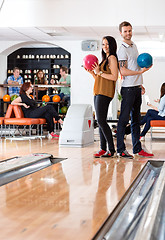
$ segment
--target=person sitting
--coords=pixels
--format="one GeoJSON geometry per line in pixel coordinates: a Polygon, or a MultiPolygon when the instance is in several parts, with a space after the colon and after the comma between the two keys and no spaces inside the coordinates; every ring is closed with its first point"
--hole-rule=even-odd
{"type": "MultiPolygon", "coordinates": [[[[48,84],[48,80],[46,79],[45,74],[43,71],[44,70],[39,70],[36,75],[35,82],[35,84],[39,85],[38,84],[46,85],[48,84]]],[[[42,100],[42,98],[45,94],[46,96],[47,90],[46,86],[45,88],[41,87],[38,87],[38,100],[42,100]]]]}
{"type": "Polygon", "coordinates": [[[69,104],[67,105],[70,105],[70,89],[71,77],[68,73],[68,68],[64,66],[61,66],[60,69],[60,73],[61,77],[58,83],[62,85],[70,85],[68,86],[59,88],[60,92],[59,95],[61,98],[61,100],[69,104]]]}
{"type": "Polygon", "coordinates": [[[25,117],[28,118],[45,118],[47,123],[47,129],[49,133],[47,138],[58,137],[58,135],[54,133],[54,119],[59,122],[57,123],[63,124],[63,120],[61,119],[56,111],[52,105],[47,105],[43,107],[37,107],[35,101],[30,95],[32,92],[33,87],[31,83],[29,82],[27,82],[23,84],[20,89],[20,96],[14,100],[13,100],[11,104],[13,105],[17,105],[21,106],[22,109],[25,117]]]}
{"type": "Polygon", "coordinates": [[[7,78],[7,82],[9,85],[13,85],[13,87],[9,87],[8,92],[10,96],[15,95],[19,95],[20,87],[22,83],[23,85],[23,79],[20,75],[20,69],[18,67],[14,67],[13,71],[13,75],[12,75],[7,78]]]}
{"type": "Polygon", "coordinates": [[[159,102],[159,106],[157,107],[149,103],[147,103],[148,106],[152,108],[153,109],[149,109],[143,119],[141,120],[140,125],[144,125],[145,124],[144,128],[140,135],[140,139],[143,140],[144,138],[144,137],[150,128],[150,121],[153,120],[165,120],[165,83],[163,83],[161,87],[160,94],[160,100],[155,100],[155,102],[159,102]]]}

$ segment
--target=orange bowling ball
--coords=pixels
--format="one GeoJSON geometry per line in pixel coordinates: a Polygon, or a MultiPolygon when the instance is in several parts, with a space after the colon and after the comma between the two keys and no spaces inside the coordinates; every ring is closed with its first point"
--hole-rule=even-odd
{"type": "Polygon", "coordinates": [[[45,102],[49,102],[50,101],[50,97],[48,95],[44,95],[42,98],[42,101],[45,102]]]}
{"type": "Polygon", "coordinates": [[[52,99],[53,102],[60,102],[61,99],[59,95],[54,95],[52,99]]]}
{"type": "Polygon", "coordinates": [[[9,95],[7,94],[3,96],[3,101],[6,102],[10,102],[11,99],[9,95]]]}

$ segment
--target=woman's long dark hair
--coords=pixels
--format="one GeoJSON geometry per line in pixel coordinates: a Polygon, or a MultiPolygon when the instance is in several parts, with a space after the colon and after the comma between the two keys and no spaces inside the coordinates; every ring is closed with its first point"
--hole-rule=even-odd
{"type": "Polygon", "coordinates": [[[38,82],[36,83],[40,84],[44,84],[45,82],[45,74],[42,70],[38,70],[37,75],[36,73],[37,79],[38,82]],[[38,74],[40,73],[41,71],[43,74],[43,76],[40,80],[38,74]]]}
{"type": "Polygon", "coordinates": [[[106,61],[104,66],[104,70],[106,70],[106,66],[108,65],[108,57],[112,55],[114,55],[118,61],[117,54],[117,44],[115,39],[111,36],[104,36],[102,40],[106,39],[108,41],[109,47],[109,56],[107,57],[105,52],[104,52],[102,48],[102,61],[99,65],[100,65],[104,62],[103,61],[107,60],[106,61]]]}
{"type": "Polygon", "coordinates": [[[26,94],[26,92],[29,88],[31,84],[30,82],[27,82],[23,83],[23,84],[20,89],[20,94],[26,94]]]}
{"type": "Polygon", "coordinates": [[[160,95],[160,98],[164,96],[165,94],[165,83],[163,83],[161,87],[160,93],[161,91],[160,95]]]}

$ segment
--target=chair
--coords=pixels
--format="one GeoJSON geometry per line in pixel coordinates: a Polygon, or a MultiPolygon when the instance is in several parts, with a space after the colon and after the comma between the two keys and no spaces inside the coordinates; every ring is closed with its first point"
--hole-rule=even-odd
{"type": "MultiPolygon", "coordinates": [[[[18,118],[21,119],[19,118],[24,118],[24,114],[20,106],[16,105],[13,105],[14,113],[17,119],[18,118]]],[[[41,137],[43,133],[43,124],[46,124],[46,119],[42,118],[37,118],[35,119],[39,120],[39,124],[37,124],[37,127],[40,125],[41,127],[41,137]]],[[[38,135],[39,133],[39,128],[37,128],[37,129],[38,135]]],[[[29,119],[33,119],[35,118],[31,118],[29,119]]],[[[26,117],[25,119],[27,119],[26,117]]]]}
{"type": "MultiPolygon", "coordinates": [[[[5,117],[0,117],[0,121],[1,131],[1,138],[2,136],[3,131],[4,119],[7,118],[14,117],[14,115],[13,108],[11,104],[9,104],[9,105],[6,112],[5,117]]],[[[6,132],[6,127],[5,129],[5,134],[6,132]]]]}
{"type": "Polygon", "coordinates": [[[165,127],[165,120],[152,120],[150,121],[151,131],[151,139],[152,141],[153,133],[153,127],[165,127]]]}
{"type": "Polygon", "coordinates": [[[54,126],[54,132],[57,133],[57,129],[60,129],[60,123],[59,122],[54,119],[56,118],[53,118],[54,126]]]}
{"type": "Polygon", "coordinates": [[[0,128],[1,132],[0,136],[2,137],[2,132],[4,120],[4,117],[0,117],[0,128]]]}
{"type": "Polygon", "coordinates": [[[13,134],[15,136],[16,131],[17,129],[19,133],[21,137],[25,131],[26,134],[27,125],[29,128],[29,137],[31,137],[31,133],[34,125],[37,125],[37,129],[39,133],[38,125],[42,125],[47,122],[46,121],[45,119],[33,118],[24,118],[24,115],[22,110],[20,106],[10,104],[8,108],[10,109],[8,111],[7,109],[8,115],[6,116],[9,116],[7,119],[5,115],[5,119],[4,117],[5,130],[7,125],[9,126],[9,135],[11,134],[11,130],[10,126],[12,125],[16,127],[16,128],[13,134]],[[16,117],[13,117],[13,113],[14,115],[16,117]],[[11,113],[11,114],[8,113],[12,112],[11,113]],[[19,127],[21,126],[22,128],[19,127]]]}

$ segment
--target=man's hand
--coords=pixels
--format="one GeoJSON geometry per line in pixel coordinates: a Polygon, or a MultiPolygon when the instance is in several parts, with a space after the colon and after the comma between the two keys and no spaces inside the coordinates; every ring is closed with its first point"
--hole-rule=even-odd
{"type": "Polygon", "coordinates": [[[141,87],[142,91],[141,92],[143,96],[145,93],[145,89],[141,84],[141,87]]]}
{"type": "Polygon", "coordinates": [[[10,85],[18,86],[19,84],[20,83],[15,81],[9,80],[8,83],[10,85]]]}
{"type": "Polygon", "coordinates": [[[141,73],[143,73],[147,71],[154,65],[150,65],[152,66],[148,68],[145,68],[145,67],[141,69],[141,73]]]}

